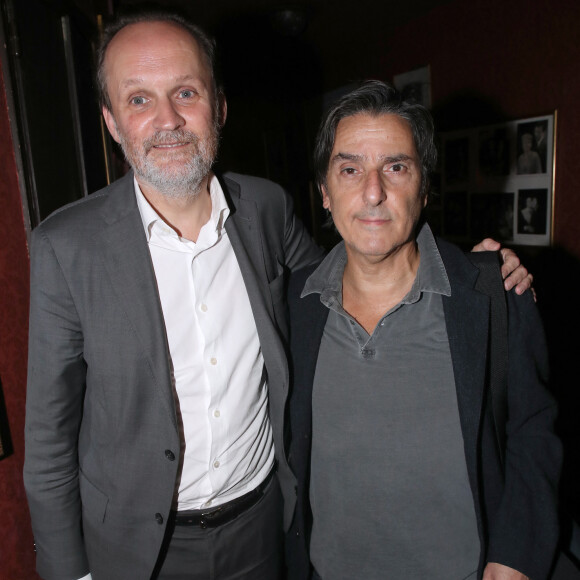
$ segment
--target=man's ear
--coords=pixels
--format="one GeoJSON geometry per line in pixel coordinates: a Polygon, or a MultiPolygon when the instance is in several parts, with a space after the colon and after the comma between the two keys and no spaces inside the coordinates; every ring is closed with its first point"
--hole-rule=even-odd
{"type": "Polygon", "coordinates": [[[322,202],[323,208],[327,209],[330,213],[332,211],[331,206],[330,200],[330,196],[328,194],[326,186],[324,184],[320,184],[320,190],[322,197],[322,202]]]}
{"type": "Polygon", "coordinates": [[[224,93],[220,91],[218,99],[218,124],[221,129],[225,124],[227,116],[227,101],[224,93]]]}
{"type": "Polygon", "coordinates": [[[107,107],[103,106],[102,111],[103,117],[110,133],[114,140],[118,143],[120,143],[120,139],[118,133],[115,121],[112,113],[107,107]]]}

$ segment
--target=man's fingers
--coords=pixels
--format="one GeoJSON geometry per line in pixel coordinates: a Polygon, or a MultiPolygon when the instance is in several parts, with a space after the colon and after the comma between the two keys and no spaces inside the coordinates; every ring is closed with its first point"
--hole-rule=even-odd
{"type": "Polygon", "coordinates": [[[501,245],[500,243],[496,241],[491,238],[486,238],[473,247],[472,251],[496,251],[500,249],[501,245]]]}

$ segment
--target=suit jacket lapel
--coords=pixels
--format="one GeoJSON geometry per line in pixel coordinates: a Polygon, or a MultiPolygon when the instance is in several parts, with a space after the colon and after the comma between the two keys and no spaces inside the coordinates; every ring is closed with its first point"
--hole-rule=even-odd
{"type": "Polygon", "coordinates": [[[177,428],[175,408],[171,386],[168,349],[165,326],[150,254],[148,249],[143,225],[134,194],[132,172],[114,185],[117,189],[109,194],[108,202],[103,209],[103,216],[107,224],[101,235],[102,258],[117,298],[125,312],[138,340],[141,345],[162,401],[177,428]]]}
{"type": "MultiPolygon", "coordinates": [[[[236,256],[249,297],[259,334],[264,324],[274,325],[274,314],[268,287],[267,271],[262,248],[262,242],[256,204],[242,197],[239,185],[231,180],[225,178],[222,182],[222,186],[230,207],[230,215],[224,224],[236,256]]],[[[264,337],[260,336],[262,342],[264,337]]]]}

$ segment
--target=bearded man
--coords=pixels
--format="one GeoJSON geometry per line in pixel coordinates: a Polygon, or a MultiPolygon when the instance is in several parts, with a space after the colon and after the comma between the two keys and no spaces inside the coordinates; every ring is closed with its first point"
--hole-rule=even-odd
{"type": "MultiPolygon", "coordinates": [[[[122,18],[106,29],[99,54],[98,77],[103,115],[112,137],[120,143],[133,171],[109,187],[55,213],[33,232],[25,478],[36,544],[38,570],[42,578],[60,580],[204,579],[273,580],[280,577],[283,521],[288,528],[296,500],[295,480],[286,461],[284,413],[288,391],[284,282],[288,272],[321,260],[322,254],[293,215],[291,200],[278,185],[258,178],[229,174],[215,176],[211,170],[227,106],[214,72],[214,44],[200,29],[175,14],[151,12],[122,18]]],[[[528,273],[520,267],[507,283],[529,285],[528,273]]]]}
{"type": "Polygon", "coordinates": [[[120,144],[133,171],[109,187],[54,214],[33,232],[31,322],[25,477],[36,543],[38,572],[45,579],[72,580],[87,576],[97,580],[164,578],[246,578],[270,580],[280,577],[283,519],[281,494],[295,497],[294,481],[284,455],[283,416],[288,387],[288,369],[283,343],[285,330],[283,273],[319,260],[323,254],[294,217],[291,201],[279,186],[261,179],[230,174],[217,177],[211,171],[227,107],[213,71],[214,45],[201,30],[175,15],[152,13],[121,19],[105,31],[98,72],[104,118],[113,138],[120,144]]]}

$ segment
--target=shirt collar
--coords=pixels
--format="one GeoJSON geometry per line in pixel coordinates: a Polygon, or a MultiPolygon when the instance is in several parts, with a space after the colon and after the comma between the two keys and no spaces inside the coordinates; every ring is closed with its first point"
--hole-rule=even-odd
{"type": "Polygon", "coordinates": [[[321,302],[329,306],[331,302],[342,302],[342,280],[347,259],[344,241],[340,241],[328,254],[314,272],[310,275],[305,284],[301,297],[305,296],[312,293],[317,293],[321,294],[321,302]]]}
{"type": "MultiPolygon", "coordinates": [[[[203,227],[205,228],[210,224],[212,232],[220,233],[230,212],[223,190],[216,176],[212,174],[209,183],[210,196],[212,205],[211,215],[208,221],[203,227]]],[[[150,240],[152,228],[156,222],[160,222],[165,223],[148,201],[143,194],[135,177],[134,178],[134,189],[138,207],[148,242],[150,240]]]]}
{"type": "Polygon", "coordinates": [[[415,281],[404,302],[414,302],[418,300],[421,293],[426,292],[436,293],[447,296],[451,296],[451,288],[444,264],[437,246],[437,243],[429,226],[425,223],[421,228],[417,237],[417,241],[420,253],[421,259],[419,267],[415,281]]]}
{"type": "MultiPolygon", "coordinates": [[[[450,283],[434,237],[429,226],[425,223],[421,228],[417,237],[417,242],[420,254],[420,263],[415,280],[408,294],[403,298],[402,303],[412,303],[419,300],[421,293],[426,292],[438,293],[447,296],[451,295],[450,283]]],[[[344,241],[341,241],[327,256],[314,272],[310,275],[305,284],[301,297],[314,293],[321,293],[321,302],[329,306],[331,302],[342,301],[342,280],[347,259],[344,241]]]]}

